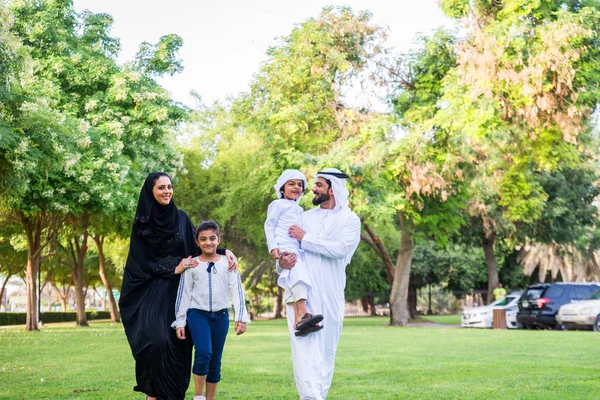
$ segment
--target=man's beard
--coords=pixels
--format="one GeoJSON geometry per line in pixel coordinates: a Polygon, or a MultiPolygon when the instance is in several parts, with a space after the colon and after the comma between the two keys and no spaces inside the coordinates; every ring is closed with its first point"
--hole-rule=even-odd
{"type": "Polygon", "coordinates": [[[328,194],[324,193],[323,193],[318,196],[319,197],[314,197],[312,200],[313,205],[319,205],[326,201],[330,200],[330,196],[328,194]]]}

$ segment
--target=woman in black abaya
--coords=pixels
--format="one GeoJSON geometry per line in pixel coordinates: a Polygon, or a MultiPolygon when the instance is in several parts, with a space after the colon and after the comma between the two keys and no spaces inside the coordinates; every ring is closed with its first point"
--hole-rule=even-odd
{"type": "MultiPolygon", "coordinates": [[[[183,399],[189,385],[192,354],[192,344],[190,340],[178,340],[171,325],[175,318],[175,304],[180,276],[185,269],[195,267],[198,263],[191,258],[197,256],[199,251],[194,240],[194,228],[186,212],[178,210],[172,199],[172,185],[168,174],[153,171],[147,178],[141,191],[131,234],[130,249],[125,268],[119,304],[124,327],[136,364],[136,385],[133,390],[144,393],[151,399],[183,399]]],[[[235,259],[231,253],[227,252],[230,259],[235,259]]],[[[225,250],[219,249],[221,255],[225,250]]]]}

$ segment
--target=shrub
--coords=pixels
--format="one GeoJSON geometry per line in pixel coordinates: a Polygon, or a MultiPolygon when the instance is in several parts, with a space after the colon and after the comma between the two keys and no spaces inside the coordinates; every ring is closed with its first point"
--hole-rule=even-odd
{"type": "MultiPolygon", "coordinates": [[[[41,312],[41,321],[44,323],[67,322],[76,321],[76,312],[41,312]]],[[[24,325],[26,322],[26,313],[18,312],[4,312],[0,314],[0,326],[11,325],[24,325]]],[[[89,320],[110,319],[110,311],[86,311],[86,318],[89,320]]]]}

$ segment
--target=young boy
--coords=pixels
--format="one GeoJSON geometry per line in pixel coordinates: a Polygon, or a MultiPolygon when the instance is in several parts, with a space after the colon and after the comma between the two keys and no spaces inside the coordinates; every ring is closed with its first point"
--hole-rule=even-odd
{"type": "Polygon", "coordinates": [[[221,358],[229,326],[228,308],[232,300],[235,313],[235,333],[241,336],[246,330],[246,324],[250,322],[245,305],[244,293],[238,271],[228,271],[228,262],[226,258],[216,253],[220,240],[219,226],[214,221],[205,221],[197,228],[196,241],[202,252],[200,256],[195,258],[199,266],[185,270],[181,277],[176,304],[176,319],[172,324],[178,339],[185,340],[185,326],[187,322],[194,343],[195,351],[193,369],[196,394],[193,400],[213,400],[220,380],[221,358]]]}
{"type": "Polygon", "coordinates": [[[278,179],[274,188],[278,198],[269,205],[264,226],[269,251],[274,259],[278,260],[283,252],[292,252],[298,257],[295,267],[291,270],[282,270],[277,284],[285,290],[284,300],[287,304],[291,303],[294,309],[296,336],[303,336],[322,329],[322,325],[317,324],[323,320],[322,315],[313,315],[307,312],[306,301],[310,284],[306,268],[299,256],[299,244],[298,240],[289,236],[289,229],[291,225],[300,225],[303,210],[298,204],[306,188],[306,178],[299,170],[285,170],[278,179]]]}

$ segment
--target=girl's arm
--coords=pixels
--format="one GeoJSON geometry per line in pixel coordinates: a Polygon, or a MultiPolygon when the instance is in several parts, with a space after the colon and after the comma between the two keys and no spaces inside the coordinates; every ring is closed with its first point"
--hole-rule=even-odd
{"type": "Polygon", "coordinates": [[[237,271],[230,271],[228,278],[229,280],[230,298],[232,302],[235,313],[235,322],[250,323],[250,319],[245,304],[245,299],[244,292],[240,276],[237,271]]]}
{"type": "Polygon", "coordinates": [[[190,306],[193,287],[193,281],[192,270],[186,270],[181,275],[176,301],[175,310],[176,320],[172,323],[171,327],[175,329],[185,327],[186,325],[186,318],[187,312],[190,306]]]}

